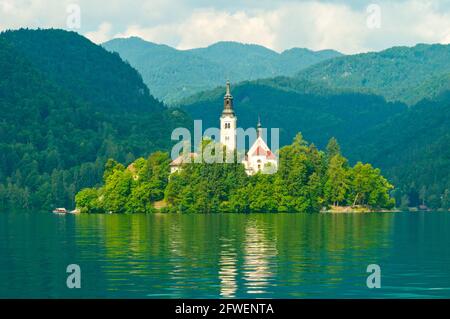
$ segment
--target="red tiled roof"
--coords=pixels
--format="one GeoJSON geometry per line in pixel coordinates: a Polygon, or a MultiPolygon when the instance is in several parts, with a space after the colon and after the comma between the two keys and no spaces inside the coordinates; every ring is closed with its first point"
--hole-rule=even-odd
{"type": "Polygon", "coordinates": [[[259,156],[264,155],[264,156],[266,155],[266,151],[260,146],[259,145],[253,154],[253,156],[259,156]]]}
{"type": "Polygon", "coordinates": [[[274,154],[270,151],[268,151],[267,154],[267,158],[272,159],[274,159],[275,161],[276,158],[274,154]]]}
{"type": "Polygon", "coordinates": [[[252,155],[253,156],[264,156],[269,159],[275,159],[275,157],[273,153],[269,150],[266,151],[263,147],[259,146],[257,148],[252,155]]]}

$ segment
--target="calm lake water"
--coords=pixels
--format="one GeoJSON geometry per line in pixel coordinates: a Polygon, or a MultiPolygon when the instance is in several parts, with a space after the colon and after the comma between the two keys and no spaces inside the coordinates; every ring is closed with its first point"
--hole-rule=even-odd
{"type": "Polygon", "coordinates": [[[60,216],[49,213],[0,213],[0,298],[73,298],[77,297],[124,298],[311,298],[393,298],[450,297],[450,212],[429,213],[320,214],[186,215],[96,215],[60,216]],[[66,284],[66,268],[68,264],[78,264],[81,268],[81,289],[67,289],[66,284]],[[366,285],[366,269],[369,264],[378,264],[381,268],[381,289],[368,289],[366,285]]]}

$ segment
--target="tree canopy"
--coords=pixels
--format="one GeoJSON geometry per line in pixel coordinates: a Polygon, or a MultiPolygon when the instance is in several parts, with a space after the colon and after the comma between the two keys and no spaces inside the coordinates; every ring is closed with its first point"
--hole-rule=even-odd
{"type": "Polygon", "coordinates": [[[315,212],[332,205],[362,205],[374,209],[394,208],[395,203],[389,194],[393,187],[381,174],[379,170],[368,164],[357,163],[354,167],[349,167],[347,160],[339,153],[339,146],[335,138],[329,142],[334,155],[330,158],[326,154],[304,140],[302,135],[298,134],[291,145],[283,147],[279,153],[279,168],[275,174],[260,173],[247,177],[242,163],[185,163],[181,170],[169,176],[169,156],[163,153],[155,153],[146,160],[140,158],[126,168],[112,159],[107,162],[104,177],[104,185],[97,189],[83,189],[76,197],[77,207],[85,212],[113,212],[122,213],[155,212],[154,203],[164,198],[166,206],[165,211],[174,212],[197,213],[235,212],[240,213],[263,212],[315,212]]]}
{"type": "Polygon", "coordinates": [[[21,209],[33,210],[67,206],[73,207],[75,194],[83,188],[101,184],[104,166],[108,158],[114,158],[122,162],[130,163],[137,158],[158,150],[168,150],[171,146],[170,134],[173,128],[180,126],[189,127],[191,122],[181,110],[168,109],[150,95],[139,74],[117,55],[110,53],[76,33],[59,30],[29,30],[24,29],[0,34],[0,131],[0,210],[14,210],[21,209]]]}

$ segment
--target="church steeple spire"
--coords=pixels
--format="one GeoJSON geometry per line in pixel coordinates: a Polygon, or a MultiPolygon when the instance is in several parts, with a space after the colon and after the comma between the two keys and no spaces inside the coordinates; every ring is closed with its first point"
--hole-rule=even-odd
{"type": "Polygon", "coordinates": [[[260,117],[258,114],[257,132],[257,137],[262,137],[262,127],[260,117]]]}
{"type": "Polygon", "coordinates": [[[224,97],[224,109],[222,114],[225,114],[234,115],[233,104],[233,97],[231,94],[230,83],[231,82],[227,81],[226,86],[226,93],[224,97]]]}
{"type": "Polygon", "coordinates": [[[229,80],[227,80],[226,85],[226,96],[231,96],[230,89],[230,84],[229,80]]]}

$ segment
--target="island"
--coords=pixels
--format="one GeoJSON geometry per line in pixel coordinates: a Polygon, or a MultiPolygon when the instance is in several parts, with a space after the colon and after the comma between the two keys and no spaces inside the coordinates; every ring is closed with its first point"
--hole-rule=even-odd
{"type": "Polygon", "coordinates": [[[233,109],[233,99],[228,81],[224,101],[224,107],[220,120],[220,142],[209,139],[203,139],[196,154],[184,151],[177,158],[171,159],[168,153],[156,152],[146,158],[139,158],[126,167],[113,159],[107,160],[103,178],[103,187],[82,189],[76,196],[76,205],[79,212],[100,213],[149,213],[154,212],[211,213],[336,212],[364,212],[393,210],[396,201],[389,195],[394,186],[381,174],[380,170],[369,164],[357,163],[352,167],[341,153],[339,145],[335,138],[330,139],[325,151],[321,151],[313,144],[308,143],[299,132],[290,145],[284,146],[275,155],[262,138],[260,121],[258,118],[257,137],[242,161],[237,160],[236,135],[237,119],[233,109]],[[231,151],[235,160],[210,163],[201,158],[206,150],[221,150],[220,156],[228,156],[231,151]]]}

